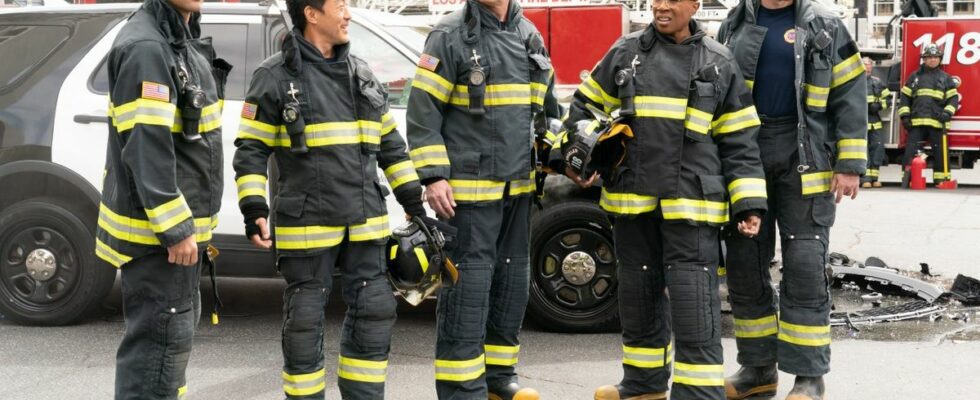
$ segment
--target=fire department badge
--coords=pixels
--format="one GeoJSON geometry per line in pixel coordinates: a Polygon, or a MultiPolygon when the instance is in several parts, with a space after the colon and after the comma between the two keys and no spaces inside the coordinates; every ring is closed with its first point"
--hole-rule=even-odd
{"type": "Polygon", "coordinates": [[[789,28],[784,34],[784,40],[786,43],[793,44],[795,43],[796,36],[796,32],[795,28],[789,28]]]}

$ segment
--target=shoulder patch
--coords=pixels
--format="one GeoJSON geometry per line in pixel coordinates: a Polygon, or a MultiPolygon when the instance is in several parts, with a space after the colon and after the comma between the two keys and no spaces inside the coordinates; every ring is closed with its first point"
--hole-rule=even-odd
{"type": "Polygon", "coordinates": [[[258,105],[252,103],[244,102],[241,113],[241,117],[246,119],[253,120],[256,118],[257,113],[258,109],[258,105]]]}
{"type": "Polygon", "coordinates": [[[169,87],[165,85],[148,81],[142,81],[141,98],[166,102],[170,101],[169,92],[169,87]]]}
{"type": "Polygon", "coordinates": [[[848,40],[845,44],[838,48],[838,55],[841,60],[845,60],[854,55],[858,53],[857,47],[853,41],[848,40]]]}
{"type": "Polygon", "coordinates": [[[430,71],[434,73],[440,61],[439,59],[429,54],[423,53],[420,58],[418,65],[420,67],[430,71]]]}

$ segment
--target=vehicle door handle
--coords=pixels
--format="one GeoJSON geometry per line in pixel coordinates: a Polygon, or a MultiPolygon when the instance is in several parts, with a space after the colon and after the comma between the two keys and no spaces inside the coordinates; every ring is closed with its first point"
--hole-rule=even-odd
{"type": "Polygon", "coordinates": [[[76,114],[73,119],[76,123],[88,124],[91,123],[104,123],[108,124],[109,120],[108,116],[102,115],[80,114],[76,114]]]}

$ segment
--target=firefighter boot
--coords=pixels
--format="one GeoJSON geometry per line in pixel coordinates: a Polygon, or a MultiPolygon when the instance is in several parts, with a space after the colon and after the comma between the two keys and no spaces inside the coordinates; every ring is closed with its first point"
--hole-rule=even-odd
{"type": "Polygon", "coordinates": [[[537,390],[530,388],[521,388],[519,384],[515,382],[511,382],[503,386],[490,388],[488,391],[488,400],[539,400],[540,396],[537,390]]]}
{"type": "Polygon", "coordinates": [[[823,400],[824,390],[825,389],[822,376],[818,377],[811,377],[797,376],[795,382],[794,386],[785,400],[823,400]]]}
{"type": "Polygon", "coordinates": [[[759,395],[766,396],[773,396],[776,394],[778,378],[778,373],[775,365],[762,367],[742,367],[733,375],[725,379],[725,388],[727,400],[740,400],[759,395]]]}
{"type": "Polygon", "coordinates": [[[878,188],[882,187],[882,183],[879,181],[875,181],[871,183],[874,188],[878,188]]]}
{"type": "Polygon", "coordinates": [[[872,183],[869,181],[865,182],[864,181],[861,185],[861,188],[870,188],[872,187],[872,183]]]}
{"type": "Polygon", "coordinates": [[[596,389],[594,397],[595,400],[663,400],[667,399],[667,393],[650,393],[640,394],[632,393],[620,385],[605,385],[596,389]]]}

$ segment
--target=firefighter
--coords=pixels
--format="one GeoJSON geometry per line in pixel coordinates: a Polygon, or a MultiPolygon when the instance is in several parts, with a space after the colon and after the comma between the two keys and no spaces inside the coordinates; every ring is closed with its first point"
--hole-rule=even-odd
{"type": "Polygon", "coordinates": [[[948,163],[948,152],[947,131],[950,127],[950,122],[958,107],[959,97],[956,85],[952,77],[940,68],[941,60],[943,56],[943,49],[936,44],[931,43],[924,46],[921,52],[922,64],[909,78],[901,90],[898,112],[903,126],[908,132],[903,161],[903,166],[908,170],[911,159],[919,149],[919,142],[928,139],[933,150],[932,162],[933,172],[933,182],[937,185],[951,179],[948,163]]]}
{"type": "Polygon", "coordinates": [[[869,57],[862,58],[867,78],[868,128],[868,161],[866,173],[862,177],[862,188],[881,187],[882,185],[879,181],[879,168],[884,160],[885,154],[882,139],[882,121],[880,113],[887,109],[891,93],[883,81],[872,75],[874,63],[869,57]]]}
{"type": "Polygon", "coordinates": [[[383,399],[392,328],[396,317],[396,303],[386,276],[384,247],[390,232],[385,198],[388,190],[378,183],[377,169],[380,165],[398,201],[409,215],[423,216],[422,188],[388,108],[387,93],[364,60],[351,55],[347,29],[351,16],[345,0],[287,0],[287,11],[294,26],[284,39],[282,50],[264,61],[255,71],[243,105],[234,161],[240,208],[245,218],[247,236],[257,248],[275,247],[278,269],[286,281],[282,335],[283,367],[283,390],[287,398],[324,399],[325,373],[323,349],[324,313],[335,269],[340,268],[342,298],[348,307],[341,331],[337,376],[339,389],[344,399],[383,399]],[[274,202],[273,239],[270,235],[266,187],[269,156],[274,154],[279,174],[277,195],[274,202]]]}
{"type": "Polygon", "coordinates": [[[548,130],[531,121],[546,121],[538,116],[559,117],[557,103],[551,94],[552,68],[540,33],[524,16],[517,0],[468,0],[462,8],[444,17],[429,35],[412,84],[407,116],[410,155],[426,188],[425,199],[438,216],[458,229],[457,242],[449,257],[458,265],[459,279],[452,287],[444,287],[439,295],[435,368],[437,394],[440,399],[538,399],[536,390],[520,387],[515,369],[520,349],[519,335],[529,294],[529,215],[535,186],[531,176],[536,162],[532,154],[536,133],[548,130]]]}
{"type": "Polygon", "coordinates": [[[222,155],[221,116],[224,85],[230,65],[216,57],[209,39],[200,38],[200,2],[186,0],[146,0],[117,35],[107,58],[111,120],[95,250],[98,257],[121,269],[123,308],[126,330],[116,356],[115,399],[181,399],[187,391],[185,373],[190,355],[194,330],[200,316],[199,281],[207,247],[221,202],[222,155]]]}
{"type": "MultiPolygon", "coordinates": [[[[614,230],[618,269],[619,301],[623,332],[623,379],[619,384],[599,387],[594,394],[597,400],[630,399],[666,399],[671,365],[673,369],[672,399],[724,399],[720,314],[717,271],[720,261],[720,229],[733,215],[742,233],[751,236],[757,232],[766,204],[766,190],[758,147],[754,140],[760,123],[744,81],[730,52],[706,35],[701,25],[691,18],[700,6],[696,0],[653,0],[654,22],[643,30],[618,39],[577,90],[565,125],[569,141],[560,145],[569,166],[576,164],[570,157],[585,142],[570,132],[587,117],[589,105],[607,113],[618,110],[634,136],[625,142],[626,156],[619,166],[614,165],[603,179],[600,206],[615,217],[614,230]]],[[[578,177],[570,168],[566,173],[585,188],[591,185],[599,176],[578,177]]],[[[609,155],[593,154],[592,159],[609,155]]],[[[609,152],[619,146],[606,146],[609,152]]]]}
{"type": "Polygon", "coordinates": [[[756,394],[775,395],[777,383],[777,368],[796,377],[788,400],[823,399],[823,378],[830,365],[829,279],[825,271],[830,228],[835,220],[835,206],[844,196],[857,197],[859,181],[867,166],[867,130],[866,79],[862,79],[861,56],[841,20],[814,0],[741,0],[719,28],[718,39],[731,49],[752,92],[762,123],[758,137],[770,201],[760,234],[755,239],[726,234],[728,286],[733,309],[738,363],[743,367],[726,381],[726,393],[729,399],[741,399],[756,394]],[[779,285],[779,312],[769,273],[770,262],[775,255],[776,227],[778,223],[782,254],[782,281],[779,285]]]}

